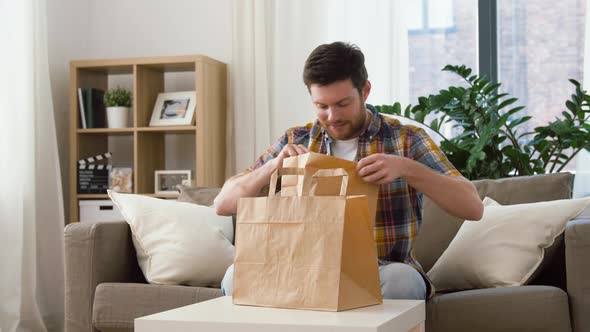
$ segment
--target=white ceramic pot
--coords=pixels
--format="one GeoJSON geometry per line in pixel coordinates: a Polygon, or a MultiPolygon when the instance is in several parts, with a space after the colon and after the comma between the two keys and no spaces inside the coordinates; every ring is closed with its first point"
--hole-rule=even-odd
{"type": "Polygon", "coordinates": [[[130,107],[122,107],[119,106],[115,107],[107,107],[107,116],[108,128],[124,128],[128,127],[128,122],[130,110],[130,107]]]}

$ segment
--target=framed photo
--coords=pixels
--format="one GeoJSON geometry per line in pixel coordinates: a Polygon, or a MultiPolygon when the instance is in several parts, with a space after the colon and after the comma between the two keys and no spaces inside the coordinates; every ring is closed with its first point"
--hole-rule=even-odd
{"type": "Polygon", "coordinates": [[[160,171],[155,171],[155,194],[174,194],[178,193],[176,186],[182,184],[184,180],[190,183],[191,179],[191,170],[162,170],[160,171]]]}
{"type": "Polygon", "coordinates": [[[159,93],[152,114],[149,126],[192,125],[193,120],[196,102],[196,91],[187,91],[185,92],[181,92],[159,93]]]}
{"type": "Polygon", "coordinates": [[[109,188],[115,192],[128,193],[132,193],[133,191],[132,172],[133,174],[132,168],[113,168],[109,175],[109,188]]]}

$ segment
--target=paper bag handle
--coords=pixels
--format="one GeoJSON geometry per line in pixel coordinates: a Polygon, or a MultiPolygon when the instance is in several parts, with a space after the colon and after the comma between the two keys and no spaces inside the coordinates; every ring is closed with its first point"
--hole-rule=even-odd
{"type": "Polygon", "coordinates": [[[279,168],[273,172],[270,183],[269,188],[268,196],[270,197],[275,196],[277,188],[278,177],[285,175],[304,175],[305,173],[305,169],[301,168],[279,168]]]}
{"type": "MultiPolygon", "coordinates": [[[[332,169],[321,169],[315,172],[312,177],[312,188],[316,188],[317,178],[322,177],[342,177],[341,187],[340,192],[340,196],[345,196],[347,191],[349,176],[347,172],[342,168],[334,168],[332,169]]],[[[315,191],[310,192],[310,196],[315,196],[315,191]]]]}

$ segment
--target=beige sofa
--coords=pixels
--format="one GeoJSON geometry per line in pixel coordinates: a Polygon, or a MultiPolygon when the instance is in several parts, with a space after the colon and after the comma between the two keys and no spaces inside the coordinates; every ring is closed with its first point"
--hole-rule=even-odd
{"type": "MultiPolygon", "coordinates": [[[[565,239],[553,248],[559,252],[554,262],[546,262],[541,272],[531,285],[518,287],[470,290],[446,294],[439,294],[427,302],[426,332],[451,331],[558,331],[590,332],[590,220],[577,219],[569,222],[565,234],[565,239]]],[[[92,224],[74,223],[65,227],[66,273],[66,331],[132,331],[134,318],[222,296],[219,289],[182,286],[168,286],[147,284],[137,264],[129,228],[125,222],[92,224]]],[[[494,180],[474,181],[481,196],[490,196],[502,204],[511,204],[569,198],[571,194],[573,176],[567,173],[494,180]]],[[[461,225],[461,221],[449,216],[426,199],[424,203],[424,221],[416,251],[419,260],[428,271],[448,245],[461,225]]]]}

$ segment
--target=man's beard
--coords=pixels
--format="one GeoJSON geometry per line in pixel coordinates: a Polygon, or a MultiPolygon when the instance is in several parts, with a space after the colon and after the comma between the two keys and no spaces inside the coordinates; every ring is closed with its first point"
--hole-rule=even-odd
{"type": "Polygon", "coordinates": [[[357,116],[353,120],[339,121],[329,123],[321,122],[322,126],[327,130],[331,137],[340,140],[347,140],[352,139],[359,136],[365,128],[367,121],[367,116],[366,111],[364,105],[362,105],[357,116]],[[330,128],[333,126],[341,127],[346,128],[350,129],[344,132],[337,129],[339,128],[330,128]]]}

